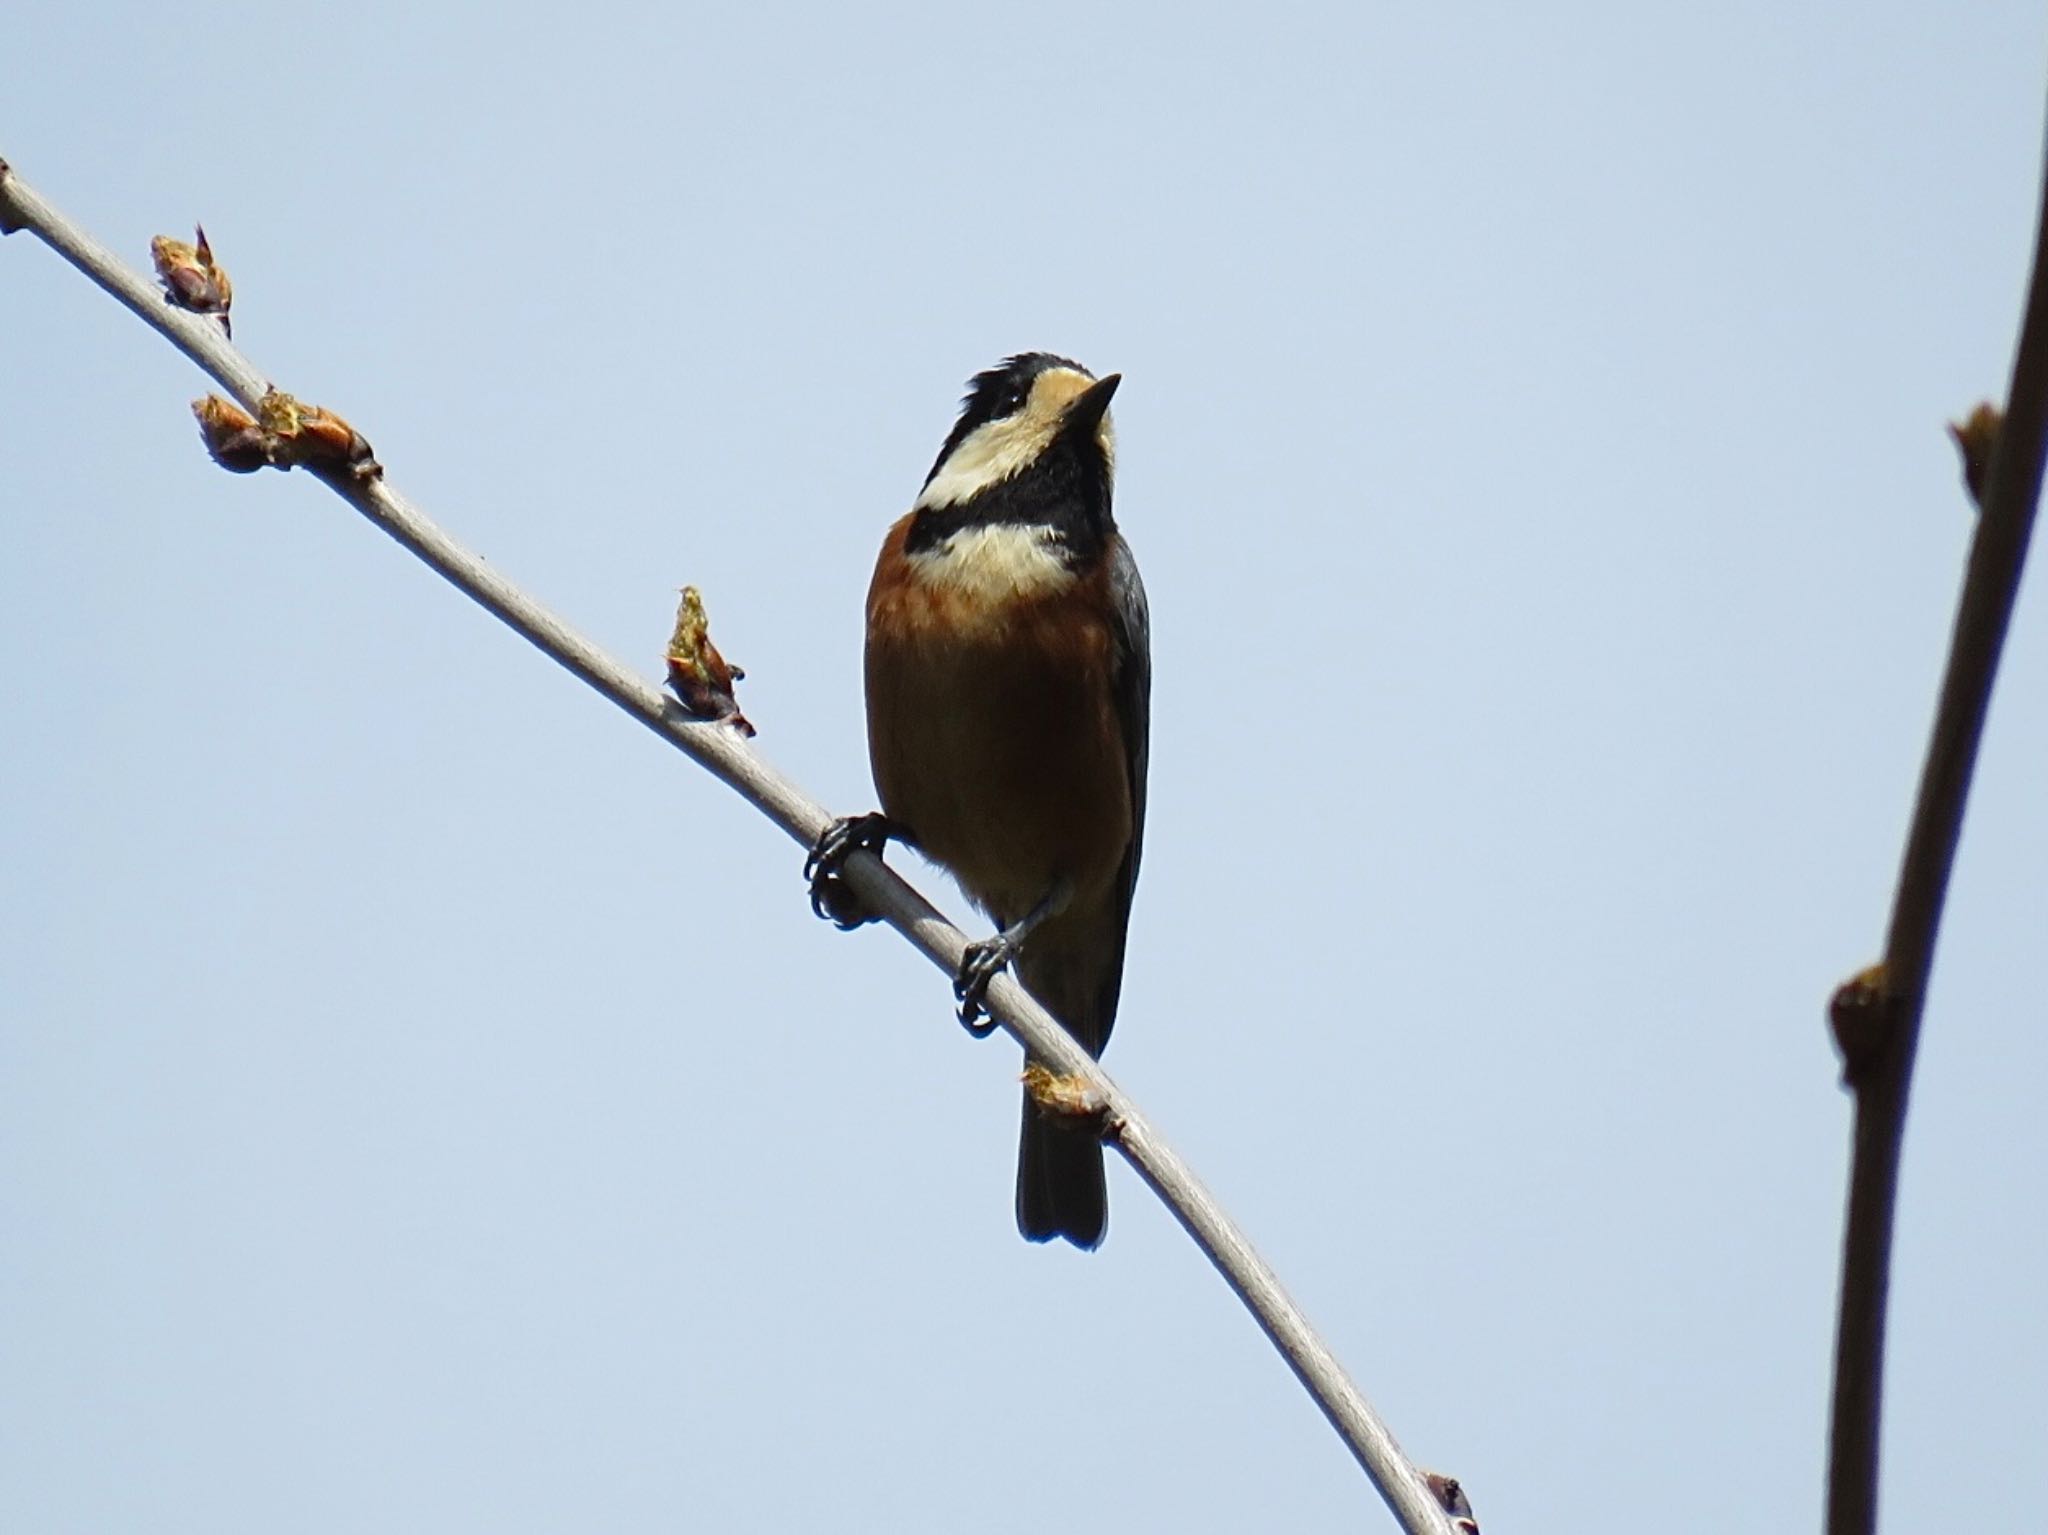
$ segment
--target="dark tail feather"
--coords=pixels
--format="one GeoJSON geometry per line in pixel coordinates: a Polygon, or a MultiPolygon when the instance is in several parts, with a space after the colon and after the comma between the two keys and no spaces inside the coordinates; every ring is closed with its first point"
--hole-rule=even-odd
{"type": "Polygon", "coordinates": [[[1024,1102],[1015,1209],[1020,1231],[1030,1241],[1041,1242],[1062,1236],[1084,1250],[1098,1247],[1106,1232],[1107,1202],[1103,1154],[1099,1140],[1091,1133],[1070,1130],[1041,1114],[1027,1094],[1024,1102]]]}
{"type": "MultiPolygon", "coordinates": [[[[1024,1238],[1041,1242],[1062,1236],[1084,1250],[1099,1246],[1107,1230],[1107,1200],[1102,1146],[1089,1128],[1076,1130],[1038,1110],[1027,1093],[1024,1103],[1016,1197],[1017,1222],[1024,1238]]],[[[1083,910],[1063,914],[1033,935],[1018,963],[1019,978],[1036,999],[1047,1007],[1091,1055],[1099,1056],[1114,1020],[1122,960],[1121,912],[1115,910],[1083,910]]]]}

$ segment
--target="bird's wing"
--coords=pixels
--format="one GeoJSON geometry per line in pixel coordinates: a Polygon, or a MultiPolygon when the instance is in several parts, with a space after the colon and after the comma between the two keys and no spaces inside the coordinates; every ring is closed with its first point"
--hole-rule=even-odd
{"type": "Polygon", "coordinates": [[[1112,685],[1124,746],[1132,815],[1132,837],[1118,875],[1114,961],[1104,979],[1105,994],[1098,1010],[1103,1044],[1113,1021],[1120,992],[1126,934],[1142,851],[1148,766],[1151,669],[1149,608],[1143,584],[1129,546],[1117,535],[1109,552],[1109,575],[1115,649],[1112,685]]]}

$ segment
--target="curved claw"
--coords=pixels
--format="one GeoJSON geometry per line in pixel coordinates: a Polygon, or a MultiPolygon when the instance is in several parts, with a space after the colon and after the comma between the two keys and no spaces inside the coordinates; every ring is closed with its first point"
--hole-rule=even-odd
{"type": "Polygon", "coordinates": [[[843,880],[844,863],[857,851],[869,851],[881,857],[891,836],[902,836],[902,829],[878,811],[859,816],[841,818],[831,823],[812,846],[804,865],[804,876],[809,885],[813,913],[846,931],[877,919],[843,880]]]}
{"type": "Polygon", "coordinates": [[[984,1004],[988,986],[1011,964],[1019,946],[1001,932],[993,937],[970,944],[965,950],[954,985],[959,1021],[975,1038],[985,1038],[999,1026],[993,1017],[984,1018],[984,1004]]]}

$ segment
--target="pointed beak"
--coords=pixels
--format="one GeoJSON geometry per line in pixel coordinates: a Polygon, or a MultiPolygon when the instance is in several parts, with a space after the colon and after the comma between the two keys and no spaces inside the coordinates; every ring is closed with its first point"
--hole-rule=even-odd
{"type": "Polygon", "coordinates": [[[1097,381],[1071,401],[1067,408],[1062,424],[1062,432],[1092,433],[1105,415],[1121,381],[1121,374],[1111,374],[1097,381]]]}

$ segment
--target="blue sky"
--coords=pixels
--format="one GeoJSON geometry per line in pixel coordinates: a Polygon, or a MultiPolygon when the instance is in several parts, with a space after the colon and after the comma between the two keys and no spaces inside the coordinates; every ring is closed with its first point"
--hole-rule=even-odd
{"type": "MultiPolygon", "coordinates": [[[[237,283],[236,338],[283,385],[361,426],[399,486],[512,577],[652,674],[683,581],[702,586],[765,753],[834,807],[869,808],[859,684],[860,600],[880,533],[913,497],[970,372],[1039,346],[1121,373],[1119,511],[1152,593],[1156,675],[1150,827],[1112,1069],[1239,1217],[1417,1460],[1462,1476],[1489,1531],[1813,1529],[1818,1518],[1847,1113],[1822,1015],[1828,991],[1878,949],[1971,523],[1941,424],[2004,387],[2040,180],[2045,23],[2033,6],[1935,6],[1087,8],[476,8],[41,8],[11,26],[0,156],[130,258],[202,218],[237,283]]],[[[205,462],[185,408],[200,376],[37,245],[0,241],[0,699],[0,1527],[25,1531],[1360,1529],[1384,1520],[1360,1475],[1216,1278],[1120,1164],[1101,1253],[1027,1248],[1011,1228],[1015,1048],[956,1029],[944,979],[887,936],[815,923],[787,839],[465,603],[303,476],[230,479],[205,462]]],[[[2038,953],[2048,922],[2048,624],[2036,577],[2021,595],[1939,957],[1909,1136],[1894,1298],[1885,1518],[1896,1529],[1952,1526],[1958,1466],[2002,1508],[2048,1506],[2048,1245],[2033,1212],[2048,1164],[2038,953]]]]}

